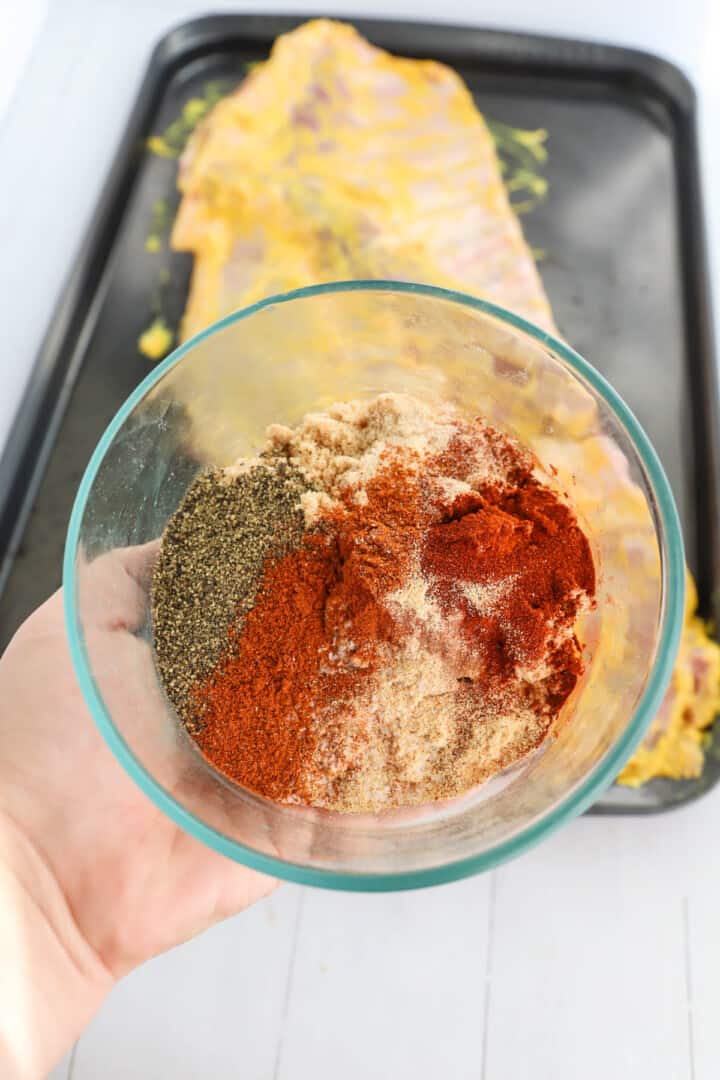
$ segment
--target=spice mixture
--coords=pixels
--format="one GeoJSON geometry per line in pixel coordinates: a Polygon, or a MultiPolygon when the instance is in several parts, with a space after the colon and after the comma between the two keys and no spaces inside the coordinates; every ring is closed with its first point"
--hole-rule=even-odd
{"type": "Polygon", "coordinates": [[[155,639],[160,669],[170,700],[206,758],[231,779],[271,799],[344,811],[370,812],[457,796],[527,755],[543,742],[583,670],[582,650],[573,630],[577,616],[592,603],[596,578],[590,546],[571,508],[547,483],[530,453],[482,420],[466,421],[448,406],[429,407],[405,395],[385,394],[372,400],[337,404],[326,413],[310,415],[295,429],[272,426],[261,458],[203,475],[190,489],[166,531],[154,583],[155,639]]]}

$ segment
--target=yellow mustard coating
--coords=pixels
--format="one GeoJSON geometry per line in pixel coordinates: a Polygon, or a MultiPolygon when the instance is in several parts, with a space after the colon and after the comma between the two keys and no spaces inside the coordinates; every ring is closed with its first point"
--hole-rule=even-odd
{"type": "Polygon", "coordinates": [[[705,733],[720,709],[720,646],[709,636],[708,627],[696,614],[697,596],[693,580],[688,571],[687,578],[686,620],[671,685],[661,708],[652,723],[644,741],[618,777],[618,783],[631,787],[637,787],[656,777],[676,779],[690,779],[698,777],[703,770],[705,733]]]}
{"type": "MultiPolygon", "coordinates": [[[[187,338],[231,310],[281,291],[324,281],[383,277],[423,281],[478,293],[553,329],[551,310],[503,180],[493,137],[460,76],[439,62],[396,57],[370,45],[350,26],[321,19],[310,22],[276,40],[269,60],[255,67],[238,90],[221,100],[197,127],[181,159],[179,185],[183,196],[172,234],[172,247],[195,254],[191,291],[183,322],[182,337],[187,338]]],[[[525,170],[514,169],[508,181],[535,201],[545,193],[545,183],[532,169],[545,156],[544,132],[528,133],[525,170]]]]}

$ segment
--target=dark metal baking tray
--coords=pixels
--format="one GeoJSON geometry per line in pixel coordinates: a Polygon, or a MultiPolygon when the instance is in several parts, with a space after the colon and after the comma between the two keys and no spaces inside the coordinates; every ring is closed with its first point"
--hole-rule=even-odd
{"type": "MultiPolygon", "coordinates": [[[[662,456],[680,508],[690,565],[698,584],[702,614],[717,619],[719,611],[718,416],[698,166],[694,92],[683,75],[667,62],[641,52],[552,38],[414,23],[356,20],[356,25],[370,40],[397,53],[443,60],[461,72],[486,117],[524,129],[545,128],[549,132],[548,195],[524,222],[530,244],[546,253],[540,269],[563,335],[610,379],[636,412],[662,456]]],[[[148,153],[147,136],[164,130],[178,115],[184,102],[217,79],[228,88],[243,79],[248,64],[265,57],[275,37],[305,20],[293,17],[233,15],[195,19],[170,32],[155,48],[91,225],[72,266],[0,463],[0,647],[4,646],[22,619],[60,583],[62,549],[73,495],[94,445],[116,409],[149,369],[135,344],[157,304],[175,325],[184,306],[191,259],[165,250],[158,256],[144,250],[157,200],[165,200],[174,211],[176,163],[148,153]]],[[[703,777],[697,782],[656,781],[637,791],[614,788],[593,809],[605,813],[639,813],[677,805],[696,797],[720,779],[720,734],[710,748],[703,777]]]]}

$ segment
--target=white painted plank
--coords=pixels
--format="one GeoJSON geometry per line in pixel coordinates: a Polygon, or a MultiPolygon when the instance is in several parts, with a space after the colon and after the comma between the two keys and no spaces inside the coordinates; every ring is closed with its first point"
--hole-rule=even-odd
{"type": "Polygon", "coordinates": [[[148,963],[119,984],[79,1042],[71,1080],[128,1080],[129,1076],[144,1080],[211,1080],[234,1077],[261,1080],[272,1077],[286,990],[288,965],[295,929],[300,890],[288,885],[258,905],[195,940],[148,963]]]}
{"type": "Polygon", "coordinates": [[[334,894],[308,890],[305,895],[286,1023],[282,1036],[278,1066],[278,1080],[312,1077],[316,1080],[367,1080],[368,1076],[381,1080],[463,1080],[481,1073],[490,878],[486,877],[420,892],[379,896],[334,894]]]}
{"type": "MultiPolygon", "coordinates": [[[[720,895],[720,861],[715,857],[720,829],[720,790],[716,789],[696,803],[663,816],[617,822],[620,855],[619,866],[628,894],[634,897],[641,910],[650,910],[660,902],[671,912],[674,941],[676,924],[680,924],[683,949],[683,999],[672,1022],[674,1029],[685,1026],[688,1057],[686,1072],[677,1074],[689,1080],[717,1080],[720,1055],[720,1031],[717,1020],[720,997],[720,936],[718,932],[718,899],[720,895]]],[[[645,960],[643,992],[646,997],[654,995],[657,959],[645,960]]],[[[606,868],[610,865],[603,849],[603,834],[595,831],[587,854],[594,859],[597,851],[606,868]]],[[[626,930],[625,951],[638,968],[644,958],[636,953],[631,933],[626,930]]],[[[664,1019],[659,1017],[654,1031],[648,1032],[648,1041],[657,1040],[662,1047],[664,1035],[661,1029],[664,1019]]],[[[668,950],[668,941],[659,934],[654,946],[659,954],[668,950]]],[[[600,824],[582,822],[576,827],[593,826],[600,824]]]]}
{"type": "Polygon", "coordinates": [[[532,1062],[533,1080],[581,1077],[585,1080],[650,1076],[655,1080],[682,1080],[690,1075],[684,940],[681,903],[662,862],[662,819],[657,819],[652,832],[633,822],[599,819],[577,822],[528,855],[499,871],[489,1012],[486,1080],[516,1080],[532,1062]],[[644,853],[639,842],[643,830],[653,842],[644,853]]]}
{"type": "Polygon", "coordinates": [[[684,1016],[690,1047],[690,1080],[716,1080],[719,1071],[720,1053],[720,1026],[718,1022],[718,1005],[720,997],[720,861],[717,857],[718,837],[720,830],[720,792],[716,792],[687,811],[673,817],[668,830],[668,852],[665,859],[668,881],[665,887],[672,891],[681,910],[685,943],[685,978],[687,989],[687,1008],[684,1016]]]}
{"type": "Polygon", "coordinates": [[[11,0],[0,0],[0,17],[3,23],[3,31],[0,35],[0,125],[7,109],[11,104],[21,80],[27,60],[39,36],[47,14],[48,0],[23,0],[22,4],[15,3],[11,0]]]}

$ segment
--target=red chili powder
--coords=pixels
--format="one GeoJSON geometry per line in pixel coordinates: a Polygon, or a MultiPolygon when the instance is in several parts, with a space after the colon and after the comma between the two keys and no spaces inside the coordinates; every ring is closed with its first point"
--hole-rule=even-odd
{"type": "Polygon", "coordinates": [[[488,485],[443,507],[427,497],[430,475],[466,478],[477,450],[477,433],[460,433],[443,454],[418,468],[417,460],[387,455],[375,479],[366,485],[367,503],[357,506],[350,491],[343,506],[329,514],[296,551],[266,568],[256,603],[243,625],[230,632],[230,648],[210,680],[197,688],[195,698],[204,725],[197,742],[209,761],[238,783],[274,800],[312,802],[318,777],[312,770],[317,744],[343,746],[343,707],[357,698],[402,641],[408,626],[398,624],[384,604],[386,596],[403,585],[418,562],[442,611],[461,614],[460,633],[478,658],[478,675],[472,693],[493,692],[511,684],[519,666],[548,660],[542,709],[557,713],[584,670],[579,642],[568,636],[582,598],[595,594],[595,572],[590,547],[571,509],[551,490],[532,477],[532,459],[497,432],[484,430],[488,446],[512,481],[511,486],[488,485]],[[485,584],[509,579],[515,583],[495,611],[479,613],[462,592],[463,583],[485,584]],[[554,640],[559,628],[566,630],[563,642],[554,640]]]}
{"type": "Polygon", "coordinates": [[[463,496],[453,504],[449,520],[428,527],[420,563],[444,612],[461,611],[463,635],[480,653],[490,673],[510,677],[519,665],[536,664],[548,650],[549,626],[574,624],[582,597],[595,595],[595,572],[590,546],[572,511],[550,490],[528,475],[516,490],[509,492],[498,486],[485,488],[480,496],[463,496]],[[463,584],[496,582],[510,578],[517,582],[503,604],[501,615],[480,616],[458,586],[463,584]]]}

